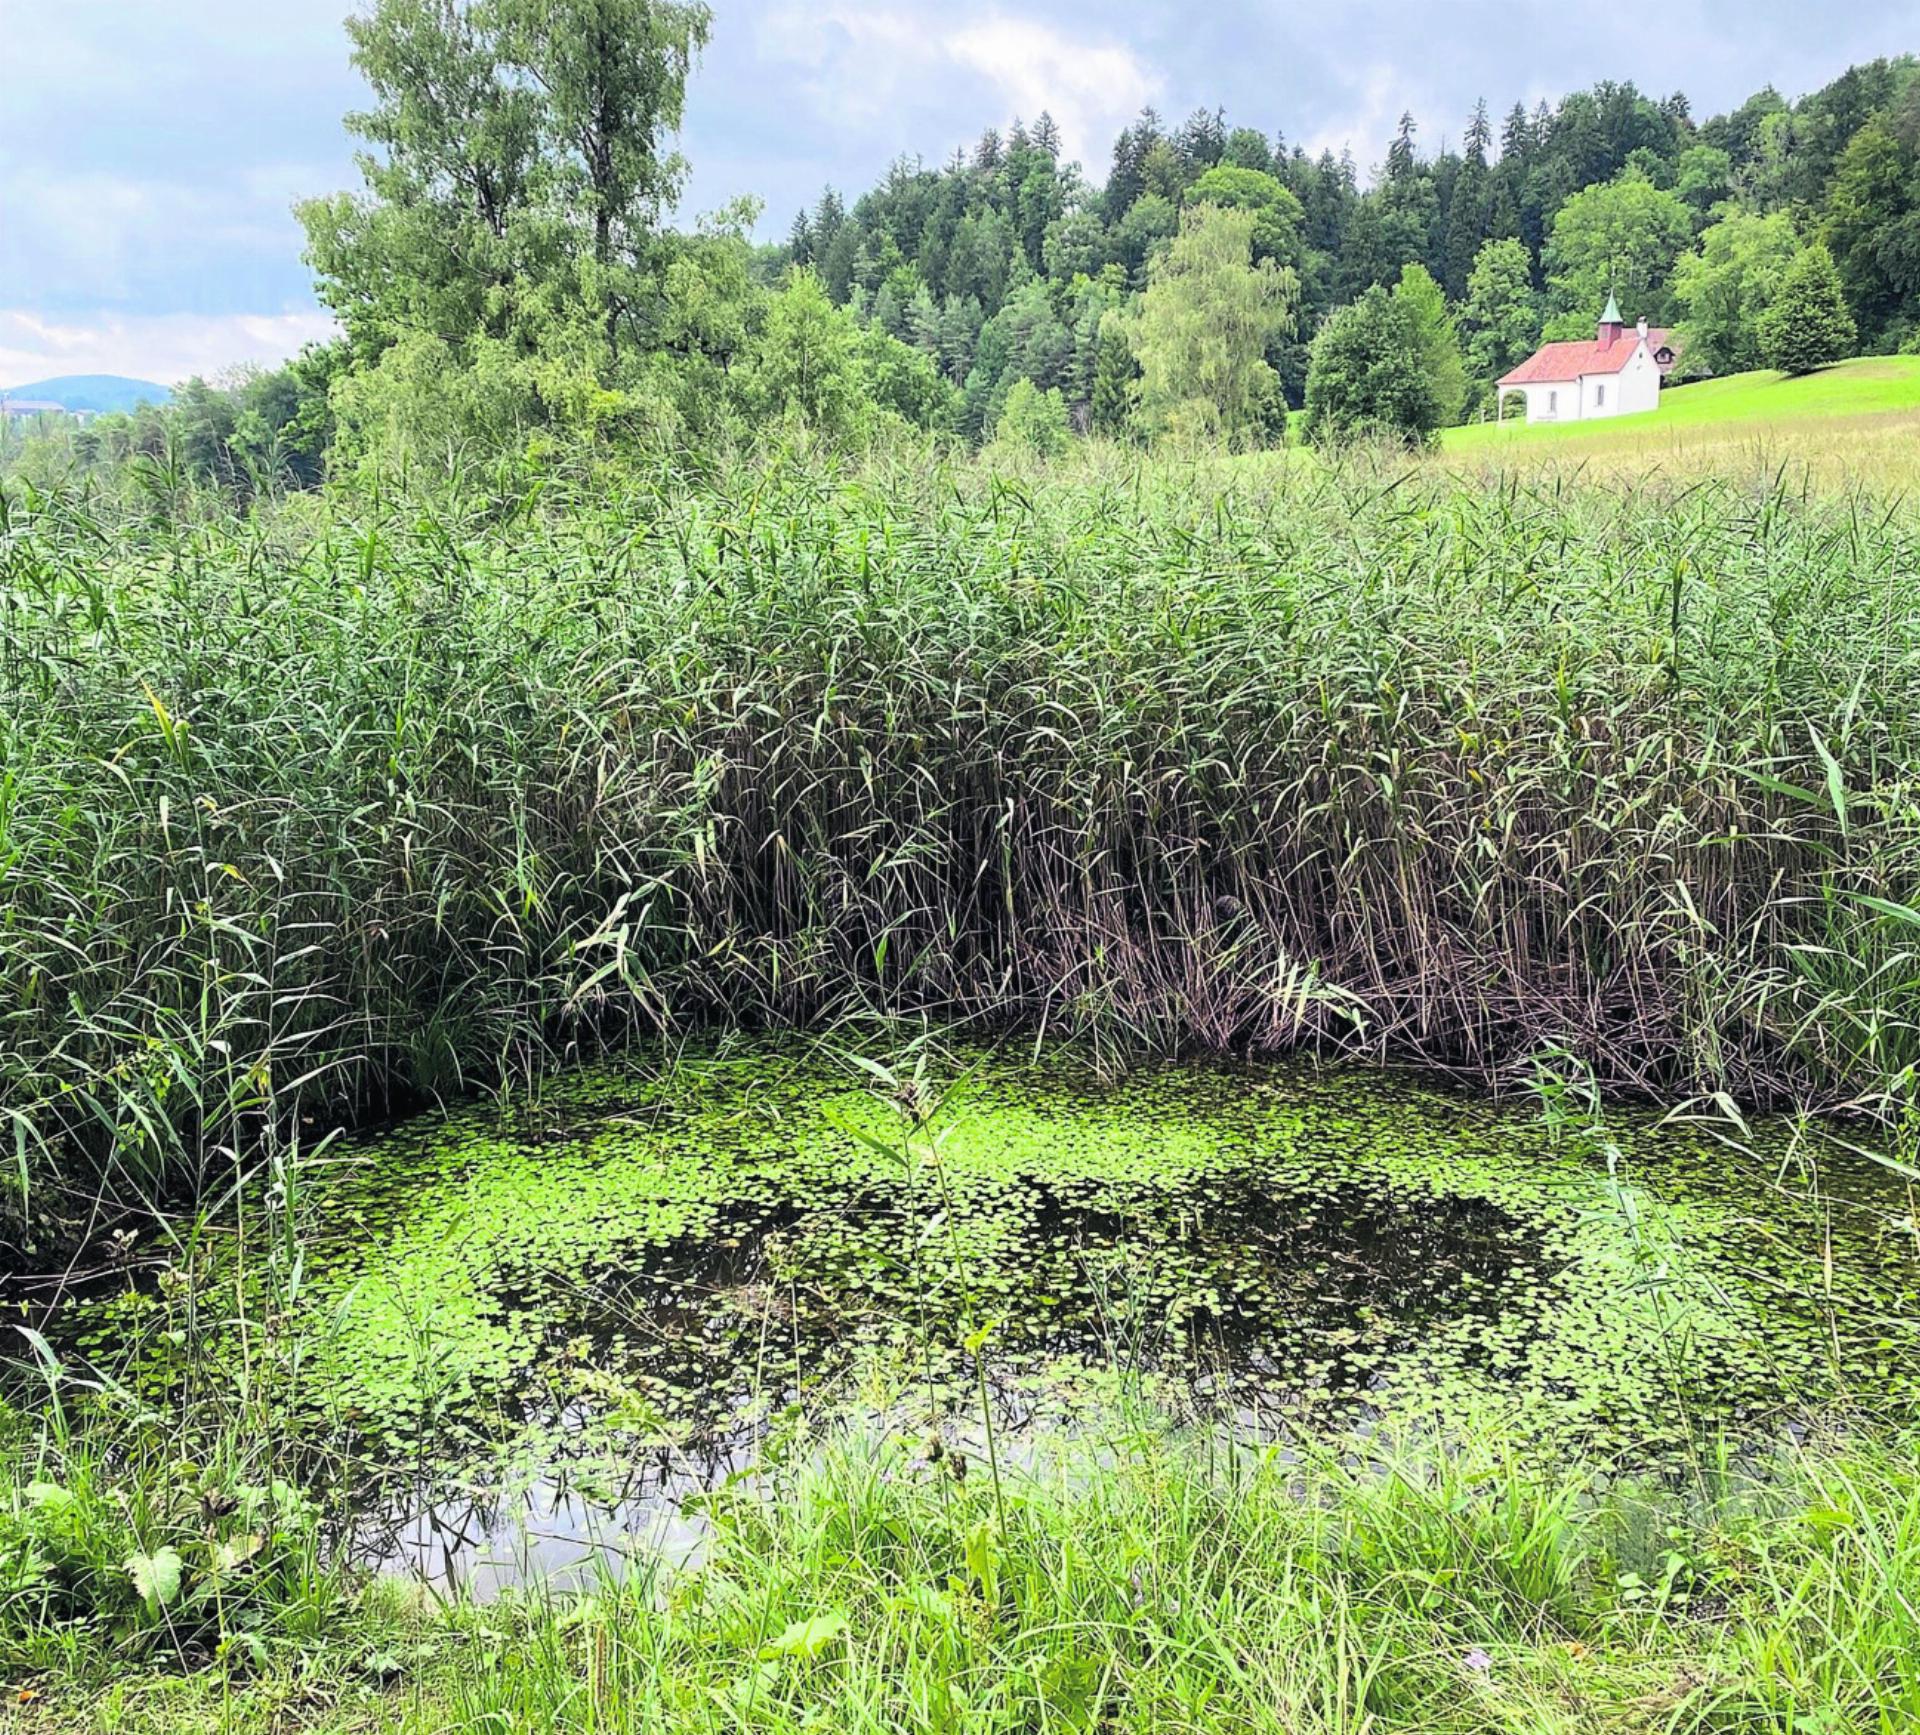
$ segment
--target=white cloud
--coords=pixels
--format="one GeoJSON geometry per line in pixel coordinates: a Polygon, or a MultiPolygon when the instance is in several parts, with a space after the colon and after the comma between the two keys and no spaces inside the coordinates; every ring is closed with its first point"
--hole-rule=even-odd
{"type": "Polygon", "coordinates": [[[956,20],[948,8],[831,3],[775,6],[759,30],[763,54],[805,71],[800,81],[821,121],[843,128],[924,116],[929,92],[951,97],[955,76],[986,88],[999,118],[1033,120],[1045,110],[1059,123],[1067,155],[1085,162],[1104,151],[1106,140],[1161,90],[1161,80],[1128,44],[1110,36],[1083,36],[1035,19],[992,12],[956,20]]]}
{"type": "Polygon", "coordinates": [[[1067,155],[1085,162],[1156,93],[1159,83],[1128,46],[1116,42],[1080,41],[1048,25],[1029,20],[994,17],[949,33],[941,43],[947,55],[988,79],[1013,113],[1031,120],[1046,109],[1060,126],[1067,155]]]}
{"type": "Polygon", "coordinates": [[[1377,63],[1369,66],[1357,79],[1349,73],[1345,94],[1332,118],[1307,133],[1301,141],[1309,155],[1316,156],[1328,149],[1337,157],[1345,149],[1352,149],[1363,177],[1368,172],[1370,155],[1378,154],[1407,106],[1404,77],[1394,67],[1377,63]]]}
{"type": "Polygon", "coordinates": [[[1449,136],[1456,143],[1465,121],[1455,122],[1450,133],[1439,121],[1447,112],[1447,104],[1402,69],[1381,61],[1345,74],[1343,90],[1327,97],[1334,117],[1303,135],[1301,142],[1311,157],[1329,149],[1337,158],[1346,148],[1352,150],[1363,184],[1382,163],[1388,143],[1395,137],[1403,113],[1428,116],[1434,129],[1430,135],[1423,126],[1417,136],[1417,148],[1424,152],[1436,151],[1449,136]]]}
{"type": "MultiPolygon", "coordinates": [[[[144,103],[158,91],[165,103],[247,101],[262,83],[281,91],[293,90],[343,70],[349,46],[340,21],[353,6],[342,0],[239,0],[178,0],[167,6],[116,0],[0,0],[0,19],[7,41],[8,98],[25,138],[43,124],[73,125],[76,92],[84,92],[89,122],[112,121],[110,102],[144,103]]],[[[182,117],[197,127],[203,117],[182,117]]]]}
{"type": "Polygon", "coordinates": [[[67,374],[112,373],[173,385],[194,374],[212,378],[242,365],[273,365],[296,353],[305,342],[324,340],[336,331],[331,316],[316,311],[214,316],[189,314],[105,315],[57,322],[20,309],[0,309],[0,385],[15,385],[67,374]]]}

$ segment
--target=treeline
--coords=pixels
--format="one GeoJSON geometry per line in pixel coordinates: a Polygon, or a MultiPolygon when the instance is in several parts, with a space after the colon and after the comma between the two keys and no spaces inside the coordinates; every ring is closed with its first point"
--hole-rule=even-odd
{"type": "Polygon", "coordinates": [[[279,368],[244,371],[219,384],[195,376],[176,388],[168,405],[146,404],[82,421],[47,415],[10,443],[0,436],[0,468],[52,469],[63,465],[116,472],[168,496],[194,482],[214,481],[233,493],[250,494],[280,486],[313,487],[324,481],[336,431],[329,388],[348,362],[344,346],[313,345],[279,368]]]}
{"type": "Polygon", "coordinates": [[[1806,243],[1823,242],[1834,255],[1863,347],[1891,351],[1920,339],[1920,65],[1906,57],[1857,67],[1796,104],[1767,88],[1733,112],[1696,124],[1683,94],[1654,101],[1628,84],[1605,83],[1532,110],[1516,102],[1497,129],[1483,101],[1467,120],[1460,147],[1423,155],[1408,113],[1367,186],[1352,155],[1318,154],[1205,109],[1171,128],[1149,109],[1116,140],[1105,186],[1095,189],[1061,154],[1052,122],[985,133],[971,152],[936,170],[903,160],[848,209],[832,190],[793,223],[788,256],[819,271],[832,296],[935,357],[965,399],[965,431],[978,436],[1012,376],[1059,389],[1090,415],[1098,369],[1098,306],[1146,289],[1154,261],[1198,205],[1226,205],[1256,213],[1255,252],[1298,273],[1297,329],[1268,354],[1290,404],[1303,398],[1309,340],[1332,312],[1417,265],[1443,287],[1462,339],[1472,401],[1544,338],[1588,335],[1610,291],[1630,316],[1683,327],[1694,372],[1760,366],[1759,323],[1786,267],[1806,243]]]}
{"type": "Polygon", "coordinates": [[[1120,134],[1101,186],[1068,161],[1051,118],[991,131],[939,169],[904,159],[850,205],[830,190],[773,246],[753,239],[761,208],[748,199],[684,232],[666,226],[686,168],[672,149],[690,71],[711,27],[705,6],[634,0],[382,0],[346,25],[373,102],[346,122],[363,144],[364,187],[300,207],[319,292],[343,333],[285,368],[218,387],[192,382],[171,410],[64,431],[15,456],[16,465],[134,464],[142,475],[210,477],[241,493],[368,465],[436,468],[554,440],[703,456],[774,437],[858,443],[894,428],[1053,450],[1077,433],[1250,446],[1284,439],[1293,408],[1316,434],[1382,430],[1410,438],[1489,409],[1494,381],[1547,337],[1587,335],[1610,292],[1628,318],[1679,326],[1684,370],[1698,375],[1920,345],[1920,62],[1909,56],[1858,67],[1796,103],[1766,89],[1729,114],[1696,122],[1686,100],[1609,83],[1494,120],[1483,101],[1456,148],[1427,152],[1409,114],[1373,171],[1206,110],[1171,128],[1149,110],[1120,134]]]}

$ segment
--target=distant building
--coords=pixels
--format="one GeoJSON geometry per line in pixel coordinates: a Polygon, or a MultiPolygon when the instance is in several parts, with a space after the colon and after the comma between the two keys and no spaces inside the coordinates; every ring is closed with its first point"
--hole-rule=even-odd
{"type": "Polygon", "coordinates": [[[75,421],[83,423],[91,419],[95,412],[83,410],[70,410],[63,404],[50,400],[17,398],[0,395],[0,415],[11,421],[23,421],[45,416],[72,416],[75,421]]]}
{"type": "Polygon", "coordinates": [[[1630,330],[1623,325],[1615,299],[1610,296],[1594,339],[1547,343],[1496,383],[1502,407],[1511,392],[1524,396],[1527,422],[1572,422],[1648,412],[1657,407],[1660,388],[1677,359],[1671,333],[1666,328],[1650,328],[1643,318],[1630,330]]]}

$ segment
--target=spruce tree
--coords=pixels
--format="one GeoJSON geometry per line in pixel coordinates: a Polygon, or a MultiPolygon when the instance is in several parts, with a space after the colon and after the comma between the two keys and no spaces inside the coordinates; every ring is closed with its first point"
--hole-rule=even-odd
{"type": "Polygon", "coordinates": [[[1417,171],[1417,160],[1415,142],[1416,124],[1412,113],[1403,112],[1395,139],[1389,147],[1385,167],[1385,178],[1390,184],[1409,181],[1417,171]]]}
{"type": "Polygon", "coordinates": [[[1160,118],[1152,107],[1143,109],[1133,125],[1123,130],[1115,141],[1111,170],[1103,198],[1108,224],[1118,224],[1145,190],[1144,164],[1147,154],[1162,137],[1160,118]]]}
{"type": "Polygon", "coordinates": [[[1774,298],[1759,322],[1760,349],[1770,365],[1792,375],[1803,374],[1851,355],[1858,336],[1832,255],[1824,245],[1817,243],[1805,249],[1787,269],[1774,298]]]}
{"type": "Polygon", "coordinates": [[[1130,430],[1134,384],[1139,374],[1128,342],[1123,317],[1111,311],[1101,320],[1096,349],[1095,369],[1091,395],[1091,421],[1096,432],[1118,438],[1130,430]]]}
{"type": "Polygon", "coordinates": [[[1523,103],[1516,102],[1508,114],[1503,126],[1501,140],[1501,161],[1519,169],[1535,144],[1533,126],[1523,103]]]}
{"type": "Polygon", "coordinates": [[[807,211],[803,209],[795,215],[790,231],[788,244],[791,262],[804,266],[813,260],[813,234],[807,211]]]}
{"type": "Polygon", "coordinates": [[[1484,100],[1478,103],[1467,131],[1465,155],[1453,186],[1446,217],[1444,282],[1449,296],[1457,300],[1465,295],[1468,278],[1486,234],[1490,202],[1490,178],[1488,156],[1492,133],[1484,100]]]}
{"type": "Polygon", "coordinates": [[[1224,151],[1227,137],[1223,110],[1217,108],[1211,111],[1201,108],[1191,114],[1174,141],[1186,178],[1191,179],[1219,162],[1224,151]]]}

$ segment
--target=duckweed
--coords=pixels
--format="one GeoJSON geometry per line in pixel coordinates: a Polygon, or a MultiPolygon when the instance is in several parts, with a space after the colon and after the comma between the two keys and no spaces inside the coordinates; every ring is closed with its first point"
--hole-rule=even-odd
{"type": "Polygon", "coordinates": [[[1625,1448],[1677,1445],[1691,1428],[1847,1401],[1904,1404],[1914,1379],[1885,1322],[1912,1315],[1919,1267],[1906,1194],[1887,1170],[1781,1125],[1758,1128],[1742,1149],[1704,1128],[1641,1114],[1609,1123],[1618,1159],[1552,1135],[1525,1103],[1502,1107],[1389,1074],[1299,1066],[1160,1065],[1105,1084],[1067,1055],[958,1057],[951,1092],[924,1124],[863,1072],[816,1051],[771,1044],[653,1069],[642,1061],[568,1077],[535,1100],[420,1118],[368,1139],[303,1192],[313,1217],[300,1300],[306,1402],[323,1421],[357,1430],[377,1452],[493,1450],[600,1412],[665,1443],[724,1437],[794,1396],[826,1397],[877,1356],[926,1380],[935,1398],[959,1388],[973,1335],[1003,1394],[1070,1393],[1076,1372],[1143,1374],[1193,1408],[1302,1418],[1436,1414],[1495,1393],[1532,1427],[1625,1448]]]}

